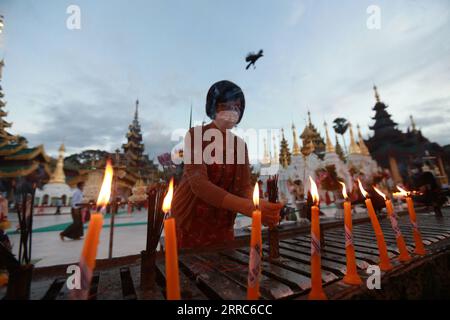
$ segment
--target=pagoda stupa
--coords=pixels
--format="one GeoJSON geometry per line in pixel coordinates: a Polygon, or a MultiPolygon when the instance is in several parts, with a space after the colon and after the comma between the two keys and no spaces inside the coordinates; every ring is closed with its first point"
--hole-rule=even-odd
{"type": "Polygon", "coordinates": [[[349,130],[350,140],[349,153],[347,159],[347,165],[349,169],[353,174],[355,180],[359,178],[368,183],[372,183],[372,177],[379,172],[379,168],[377,162],[373,160],[366,147],[363,139],[359,129],[358,128],[358,133],[360,141],[358,143],[354,137],[353,127],[351,123],[349,123],[349,130]]]}
{"type": "Polygon", "coordinates": [[[327,123],[324,121],[324,127],[326,135],[326,143],[325,154],[323,162],[324,166],[334,166],[336,171],[337,176],[339,177],[341,181],[345,182],[348,190],[351,191],[352,189],[352,178],[349,172],[347,165],[344,163],[336,152],[336,148],[332,145],[331,139],[329,135],[327,123]]]}
{"type": "Polygon", "coordinates": [[[139,101],[136,99],[134,117],[126,135],[127,142],[122,145],[122,153],[119,148],[113,153],[108,153],[99,160],[94,163],[87,169],[80,170],[80,176],[72,181],[85,181],[86,183],[84,191],[85,197],[88,201],[94,201],[99,192],[103,177],[103,172],[107,158],[111,159],[116,177],[117,177],[115,189],[113,193],[117,200],[126,201],[133,194],[133,189],[141,178],[143,185],[149,185],[157,180],[158,172],[157,166],[149,159],[147,154],[144,154],[144,147],[139,119],[139,101]]]}
{"type": "Polygon", "coordinates": [[[426,163],[423,159],[428,154],[436,158],[436,165],[439,175],[435,175],[441,183],[448,184],[448,176],[445,170],[445,164],[450,162],[445,153],[445,150],[438,144],[430,141],[422,135],[421,129],[417,129],[412,116],[410,116],[412,129],[408,128],[406,134],[398,129],[398,124],[391,119],[391,115],[387,111],[388,106],[381,100],[376,86],[373,86],[376,103],[372,110],[375,110],[375,115],[372,119],[376,122],[369,128],[373,131],[373,135],[365,142],[369,151],[372,156],[379,164],[383,168],[390,169],[394,182],[401,183],[411,178],[411,169],[422,163],[426,163]]]}
{"type": "Polygon", "coordinates": [[[6,105],[1,85],[1,76],[4,65],[3,59],[0,63],[0,178],[4,187],[10,190],[12,181],[34,175],[33,180],[39,182],[47,179],[50,175],[49,164],[51,159],[45,152],[42,145],[32,148],[28,147],[27,139],[21,136],[14,135],[7,131],[13,125],[4,119],[8,114],[4,109],[6,105]]]}
{"type": "MultiPolygon", "coordinates": [[[[53,207],[58,206],[63,207],[62,213],[70,213],[70,202],[73,191],[67,183],[66,185],[66,179],[64,171],[64,159],[65,147],[62,143],[59,149],[59,155],[57,161],[56,167],[52,174],[48,183],[44,185],[42,189],[37,189],[35,197],[35,206],[49,206],[53,207]]],[[[54,213],[54,212],[46,208],[40,213],[54,213]]]]}
{"type": "Polygon", "coordinates": [[[280,151],[279,162],[283,167],[287,167],[290,164],[291,160],[291,152],[290,152],[288,143],[284,135],[284,129],[281,129],[282,135],[282,137],[280,143],[280,151]]]}
{"type": "Polygon", "coordinates": [[[307,145],[311,141],[314,147],[314,151],[312,151],[322,159],[325,153],[325,142],[316,128],[312,123],[311,118],[311,114],[309,110],[308,113],[308,123],[305,128],[300,137],[303,141],[303,146],[307,145]]]}
{"type": "Polygon", "coordinates": [[[139,100],[136,100],[134,118],[132,122],[129,126],[129,130],[126,135],[127,141],[122,147],[124,156],[124,160],[127,168],[142,178],[143,182],[147,185],[154,181],[156,179],[158,168],[148,157],[148,155],[144,154],[144,146],[142,137],[141,128],[138,117],[139,107],[139,100]]]}

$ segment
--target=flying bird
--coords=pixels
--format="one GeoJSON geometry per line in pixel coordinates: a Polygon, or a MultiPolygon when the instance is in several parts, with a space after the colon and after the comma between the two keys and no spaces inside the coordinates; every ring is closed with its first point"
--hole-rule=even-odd
{"type": "Polygon", "coordinates": [[[263,57],[263,50],[258,50],[260,51],[256,54],[253,52],[249,53],[246,58],[246,62],[250,62],[249,63],[246,68],[247,71],[249,69],[252,64],[255,70],[256,66],[255,64],[258,59],[262,57],[263,57]]]}

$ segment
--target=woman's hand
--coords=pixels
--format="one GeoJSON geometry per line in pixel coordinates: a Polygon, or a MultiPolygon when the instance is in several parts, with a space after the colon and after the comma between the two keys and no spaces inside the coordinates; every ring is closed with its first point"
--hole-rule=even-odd
{"type": "Polygon", "coordinates": [[[270,227],[276,226],[278,224],[280,217],[280,210],[283,208],[284,204],[282,203],[272,203],[265,200],[260,200],[260,208],[262,216],[262,223],[267,226],[270,227]]]}

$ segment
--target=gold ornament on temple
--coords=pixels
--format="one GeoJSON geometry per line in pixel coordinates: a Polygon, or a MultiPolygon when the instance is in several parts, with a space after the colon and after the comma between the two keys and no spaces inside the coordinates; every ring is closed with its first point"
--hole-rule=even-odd
{"type": "Polygon", "coordinates": [[[295,156],[297,156],[301,154],[301,151],[298,142],[296,128],[294,124],[292,124],[293,138],[293,153],[291,153],[295,156]]]}
{"type": "Polygon", "coordinates": [[[60,183],[64,184],[65,182],[64,163],[64,159],[65,147],[62,143],[59,149],[59,154],[55,170],[52,175],[50,179],[49,183],[60,183]]]}
{"type": "Polygon", "coordinates": [[[369,156],[370,154],[368,149],[365,143],[361,133],[359,124],[357,125],[358,137],[358,142],[361,154],[366,155],[364,156],[369,156]]]}
{"type": "Polygon", "coordinates": [[[335,148],[332,143],[329,134],[327,124],[328,123],[324,122],[325,131],[326,135],[326,153],[335,153],[335,148]]]}
{"type": "Polygon", "coordinates": [[[352,125],[350,122],[349,125],[350,141],[351,141],[349,149],[349,154],[361,154],[361,152],[360,148],[356,142],[355,141],[353,133],[352,125]]]}

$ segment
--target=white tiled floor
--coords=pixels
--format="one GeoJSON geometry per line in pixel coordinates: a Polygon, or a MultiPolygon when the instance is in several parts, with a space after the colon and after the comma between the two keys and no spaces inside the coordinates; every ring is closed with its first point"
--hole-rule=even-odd
{"type": "MultiPolygon", "coordinates": [[[[69,240],[61,241],[59,234],[60,230],[55,232],[34,232],[32,244],[32,260],[37,261],[34,266],[39,267],[78,262],[79,257],[83,246],[83,240],[69,240]]],[[[114,230],[113,257],[125,256],[127,255],[138,254],[145,249],[146,233],[146,224],[129,226],[120,226],[120,224],[146,222],[148,216],[143,212],[135,212],[131,215],[125,214],[117,215],[115,219],[115,225],[117,226],[114,230]]],[[[33,230],[41,228],[69,222],[72,220],[70,215],[61,215],[57,216],[52,215],[48,216],[35,216],[33,224],[33,230]]],[[[97,257],[100,259],[108,257],[110,227],[102,228],[97,257]]],[[[13,253],[18,255],[20,236],[17,234],[10,234],[9,237],[13,245],[13,253]]],[[[250,224],[250,219],[245,218],[243,219],[237,219],[236,225],[240,227],[250,224]]],[[[10,213],[9,218],[13,228],[18,224],[16,215],[10,213]]],[[[109,217],[104,220],[104,225],[110,225],[109,217]]]]}

